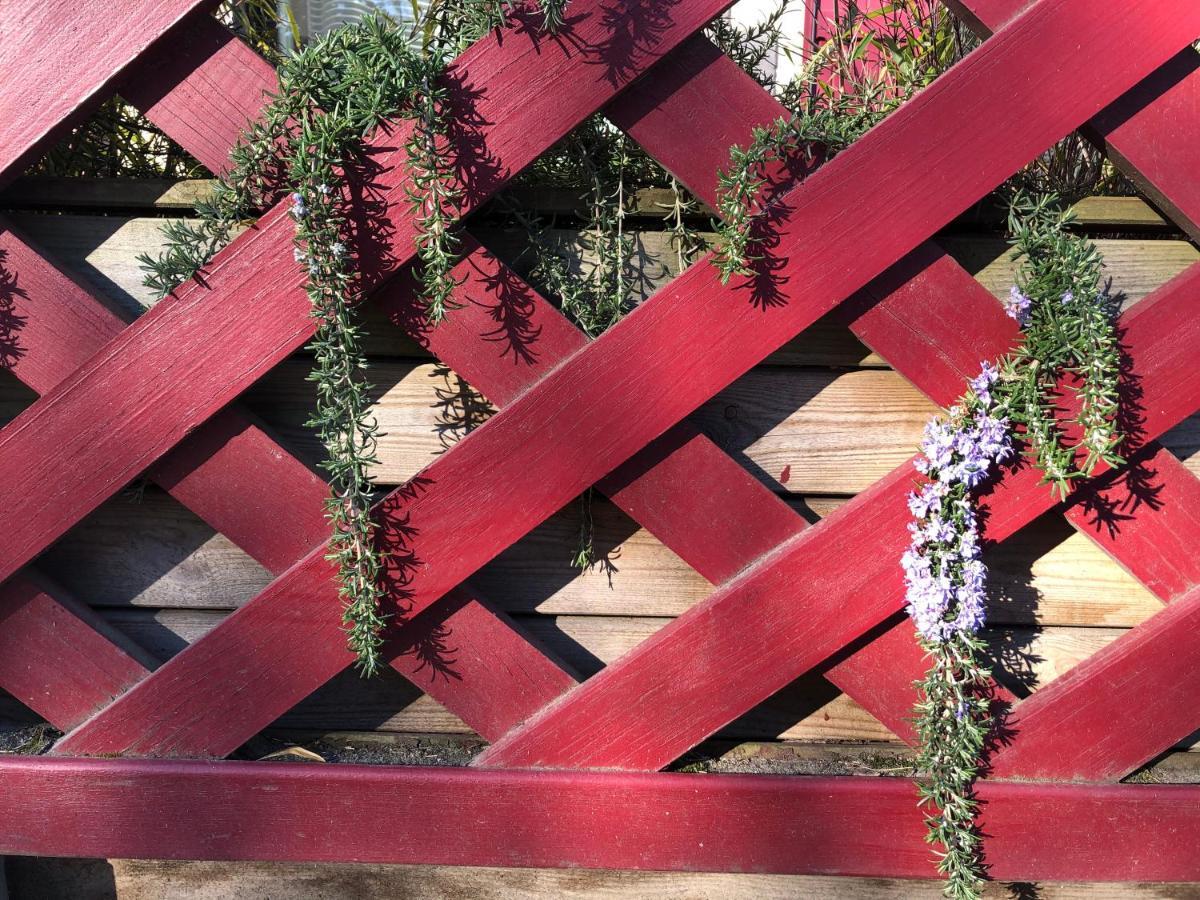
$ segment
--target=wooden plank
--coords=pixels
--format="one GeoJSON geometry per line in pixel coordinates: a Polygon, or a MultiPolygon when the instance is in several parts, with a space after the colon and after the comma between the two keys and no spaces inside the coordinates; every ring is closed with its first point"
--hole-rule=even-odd
{"type": "MultiPolygon", "coordinates": [[[[807,530],[661,631],[635,651],[573,691],[571,696],[490,748],[483,758],[484,763],[657,768],[665,765],[727,721],[896,612],[903,603],[903,586],[896,560],[908,541],[905,500],[913,475],[904,466],[812,529],[807,530]],[[737,660],[740,676],[736,683],[725,679],[723,661],[737,660]],[[741,652],[746,645],[758,648],[752,657],[741,652]]],[[[1200,286],[1200,267],[1181,276],[1121,318],[1134,366],[1145,387],[1145,438],[1152,439],[1182,411],[1200,405],[1200,385],[1188,385],[1183,361],[1191,335],[1187,301],[1200,286]]],[[[1001,541],[1054,504],[1051,495],[1027,466],[1002,478],[981,503],[988,541],[1001,541]]]]}
{"type": "Polygon", "coordinates": [[[194,209],[196,203],[211,196],[214,180],[200,179],[107,177],[81,177],[37,175],[18,178],[0,193],[0,208],[11,209],[70,211],[97,210],[108,212],[128,211],[171,212],[182,215],[194,209]]]}
{"type": "Polygon", "coordinates": [[[151,0],[145,3],[89,5],[68,8],[58,4],[8,5],[3,12],[0,29],[6,35],[0,54],[0,75],[6,88],[0,101],[0,119],[7,123],[0,147],[0,184],[6,183],[26,169],[61,136],[106,98],[117,81],[136,59],[169,34],[189,22],[189,12],[198,17],[216,6],[215,0],[151,0]]]}
{"type": "Polygon", "coordinates": [[[1117,781],[1194,731],[1200,714],[1191,682],[1200,651],[1196,636],[1200,612],[1200,588],[1172,602],[1166,609],[1103,650],[1092,655],[1047,688],[1018,706],[1013,719],[1019,738],[997,752],[991,762],[996,776],[1074,780],[1085,778],[1117,781]]]}
{"type": "MultiPolygon", "coordinates": [[[[883,282],[866,291],[884,300],[873,304],[850,326],[859,338],[878,350],[941,405],[951,404],[980,360],[1016,338],[1016,330],[969,274],[933,247],[912,254],[906,264],[890,272],[883,282]],[[971,329],[954,331],[948,343],[942,323],[958,318],[972,322],[971,329]]],[[[725,70],[691,73],[687,87],[687,103],[679,105],[683,91],[658,97],[648,128],[645,115],[629,121],[616,117],[669,166],[677,162],[676,169],[700,196],[714,203],[709,182],[696,183],[696,166],[704,154],[693,151],[702,134],[687,142],[690,152],[680,157],[677,122],[688,128],[687,107],[730,103],[735,110],[748,110],[762,121],[784,113],[749,78],[727,66],[725,70]]],[[[829,671],[837,683],[879,715],[882,708],[907,706],[908,686],[923,668],[923,660],[902,626],[896,625],[829,671]]],[[[1159,536],[1168,545],[1190,545],[1200,538],[1200,530],[1187,512],[1175,512],[1170,522],[1163,516],[1145,517],[1139,543],[1152,545],[1159,536]]],[[[1160,488],[1187,502],[1200,486],[1178,463],[1163,462],[1154,476],[1164,480],[1160,488]]],[[[1142,561],[1136,545],[1121,553],[1152,582],[1157,569],[1165,569],[1178,580],[1179,566],[1142,561]]],[[[1136,467],[1125,477],[1129,484],[1153,482],[1149,467],[1136,467]]],[[[1109,496],[1104,499],[1128,511],[1138,498],[1109,496]]],[[[1113,552],[1116,520],[1109,519],[1110,540],[1102,545],[1113,552]]],[[[1072,520],[1082,527],[1082,504],[1073,506],[1072,520]]],[[[1079,778],[1089,775],[1085,768],[1074,770],[1079,778]]],[[[746,135],[753,118],[740,128],[746,135]]],[[[1185,580],[1183,589],[1198,582],[1185,580]]]]}
{"type": "MultiPolygon", "coordinates": [[[[0,460],[21,460],[25,487],[7,487],[2,501],[6,514],[23,523],[18,536],[4,545],[0,574],[4,578],[178,442],[313,333],[313,325],[300,274],[289,252],[293,227],[286,203],[281,203],[213,260],[203,283],[192,281],[125,331],[67,381],[40,400],[0,434],[0,460]],[[38,444],[59,447],[54,460],[70,458],[83,463],[88,475],[57,478],[53,470],[62,465],[30,450],[36,431],[38,444]],[[31,495],[29,485],[44,478],[59,485],[53,505],[31,495]],[[226,349],[218,359],[209,351],[216,345],[226,349]]],[[[632,10],[628,16],[606,17],[588,4],[581,6],[572,33],[581,46],[608,47],[598,57],[572,51],[567,42],[539,43],[488,36],[471,47],[447,72],[461,119],[485,122],[488,166],[472,172],[466,208],[476,206],[498,188],[509,172],[518,170],[722,8],[720,0],[696,0],[676,7],[674,17],[657,25],[635,59],[615,59],[614,30],[643,26],[645,11],[632,10]],[[581,75],[569,101],[550,92],[535,92],[537,103],[525,96],[540,73],[551,73],[558,79],[581,75]],[[489,88],[476,98],[464,86],[485,82],[489,88]]],[[[403,215],[388,233],[388,247],[362,250],[375,258],[359,260],[367,272],[389,273],[414,254],[412,216],[403,215]]],[[[381,208],[407,208],[406,170],[400,150],[379,162],[390,173],[379,182],[381,208]]],[[[389,134],[388,146],[403,144],[403,135],[389,134]]]]}
{"type": "Polygon", "coordinates": [[[277,84],[274,68],[224,26],[211,17],[189,23],[187,31],[142,56],[118,88],[123,97],[213,173],[220,173],[228,167],[229,152],[277,84]]]}
{"type": "Polygon", "coordinates": [[[73,601],[58,588],[52,596],[43,585],[21,575],[0,586],[0,686],[59,729],[66,730],[77,726],[103,704],[112,700],[148,674],[149,658],[122,648],[132,646],[85,606],[73,601]]]}
{"type": "MultiPolygon", "coordinates": [[[[1083,131],[1105,150],[1106,154],[1139,189],[1195,239],[1200,240],[1200,189],[1192,176],[1200,165],[1200,151],[1189,142],[1176,140],[1180,122],[1194,121],[1200,108],[1200,53],[1188,45],[1180,53],[1131,92],[1102,111],[1083,131]]],[[[950,0],[950,4],[983,36],[1002,27],[1026,6],[1025,0],[950,0]]]]}
{"type": "MultiPolygon", "coordinates": [[[[894,741],[896,736],[856,702],[839,694],[815,675],[801,679],[722,731],[720,738],[803,740],[894,741]]],[[[467,729],[460,719],[419,698],[392,678],[378,690],[356,678],[336,679],[286,716],[290,727],[465,733],[467,729]]],[[[1047,688],[1054,680],[1125,634],[1127,629],[1096,627],[1022,627],[992,627],[986,635],[990,648],[990,662],[1000,682],[1019,697],[1047,688]]],[[[630,651],[668,623],[670,619],[611,615],[518,616],[518,626],[586,678],[630,651]]],[[[224,617],[223,612],[175,610],[110,610],[105,614],[113,626],[164,661],[210,632],[224,617]]]]}
{"type": "MultiPolygon", "coordinates": [[[[245,413],[230,407],[211,420],[158,462],[147,475],[276,575],[327,538],[328,528],[322,508],[329,489],[315,473],[290,454],[245,413]]],[[[457,636],[453,672],[418,652],[397,653],[393,666],[450,707],[483,734],[496,736],[574,683],[570,676],[514,630],[506,616],[488,606],[472,588],[444,602],[457,636]]],[[[12,371],[36,391],[47,392],[125,327],[123,321],[49,263],[11,228],[0,234],[0,249],[21,274],[22,307],[21,352],[12,371]]],[[[59,678],[94,688],[90,713],[115,697],[105,682],[92,680],[86,659],[80,673],[67,670],[76,655],[26,654],[27,677],[42,683],[59,678]]],[[[36,647],[62,639],[53,629],[40,639],[36,628],[49,628],[51,619],[23,618],[29,628],[14,635],[36,647]]],[[[78,725],[84,717],[74,708],[47,717],[57,724],[78,725]]],[[[99,653],[100,664],[119,650],[105,648],[98,637],[79,641],[99,653]]],[[[428,650],[434,645],[427,637],[412,648],[428,650]]],[[[90,583],[82,596],[92,597],[90,583]]]]}
{"type": "MultiPolygon", "coordinates": [[[[132,314],[152,306],[153,294],[143,283],[144,273],[136,259],[138,253],[154,252],[163,245],[162,218],[70,214],[54,216],[15,211],[8,218],[97,293],[132,314]]],[[[1097,243],[1105,259],[1105,277],[1111,279],[1113,290],[1130,306],[1199,259],[1200,252],[1188,241],[1168,239],[1097,238],[1097,243]]],[[[969,270],[998,298],[1007,294],[1015,271],[1006,242],[991,236],[951,234],[938,238],[938,243],[969,270]]],[[[834,324],[825,322],[823,336],[805,332],[767,361],[815,365],[881,364],[842,332],[834,334],[834,324]],[[833,337],[844,346],[831,348],[822,344],[833,337]]],[[[650,230],[635,232],[639,256],[646,257],[645,288],[658,288],[677,273],[669,233],[650,230]]],[[[375,333],[368,348],[374,355],[420,355],[409,341],[397,345],[399,334],[385,327],[377,312],[370,308],[363,310],[375,333]],[[384,338],[389,331],[395,335],[390,345],[384,338]]],[[[482,226],[472,229],[472,235],[504,260],[513,262],[525,247],[523,236],[482,226]]],[[[586,257],[576,231],[557,231],[568,259],[580,265],[586,257]]]]}
{"type": "MultiPolygon", "coordinates": [[[[1132,467],[1078,495],[1066,509],[1067,518],[1080,532],[1086,534],[1161,600],[1170,601],[1200,585],[1200,560],[1195,550],[1200,536],[1200,484],[1193,470],[1179,460],[1180,447],[1171,445],[1168,434],[1164,449],[1153,444],[1141,453],[1132,467]]],[[[1185,449],[1194,454],[1194,445],[1185,449]]]]}
{"type": "MultiPolygon", "coordinates": [[[[19,758],[0,761],[0,850],[10,855],[75,855],[92,857],[330,861],[352,855],[361,862],[733,871],[930,878],[934,875],[919,816],[912,814],[912,787],[908,780],[659,774],[516,772],[266,763],[87,760],[19,758]],[[387,829],[360,829],[361,823],[387,816],[395,824],[387,829]],[[104,810],[111,828],[87,828],[99,810],[104,810]],[[262,821],[293,823],[293,827],[259,828],[262,821]],[[430,828],[429,810],[437,810],[439,828],[430,828]]],[[[981,824],[991,877],[1003,880],[1188,880],[1200,872],[1193,848],[1200,835],[1200,789],[1187,786],[1086,786],[983,783],[981,824]]]]}
{"type": "MultiPolygon", "coordinates": [[[[0,192],[0,208],[30,210],[131,212],[136,211],[177,212],[183,215],[211,193],[215,181],[207,179],[41,176],[22,176],[0,192]]],[[[1096,231],[1179,233],[1171,221],[1139,196],[1099,196],[1083,197],[1071,206],[1077,225],[1096,231]]],[[[505,189],[505,196],[526,210],[544,214],[586,215],[586,206],[576,189],[521,185],[505,189]]],[[[629,199],[627,224],[635,231],[647,230],[654,220],[662,219],[673,203],[673,193],[667,188],[651,187],[637,189],[629,199]]],[[[994,202],[985,201],[954,222],[953,231],[970,233],[982,227],[989,231],[1004,224],[1005,209],[994,202]]],[[[706,208],[685,218],[695,224],[706,237],[714,211],[706,208]]],[[[253,60],[240,51],[230,65],[244,66],[253,60]]],[[[488,218],[486,209],[480,217],[488,218]]]]}
{"type": "MultiPolygon", "coordinates": [[[[100,607],[232,609],[242,605],[270,582],[270,574],[223,537],[151,486],[137,499],[123,495],[106,504],[43,556],[39,564],[69,591],[100,607]]],[[[571,503],[485,567],[471,580],[499,607],[511,613],[675,617],[711,594],[712,585],[662,543],[601,497],[593,502],[596,546],[604,562],[595,570],[581,574],[569,564],[581,527],[579,506],[571,503]]],[[[1056,515],[1046,515],[986,552],[995,594],[988,619],[996,624],[1131,627],[1162,608],[1153,595],[1082,535],[1076,534],[1056,515]]],[[[793,509],[813,521],[845,503],[843,498],[794,498],[793,509]]]]}
{"type": "MultiPolygon", "coordinates": [[[[394,674],[366,681],[347,670],[307,697],[272,724],[273,728],[366,730],[409,733],[474,734],[474,730],[430,696],[421,694],[394,674]]],[[[852,700],[838,692],[817,675],[797,682],[727,728],[720,737],[739,740],[817,740],[894,741],[893,733],[852,700]]],[[[625,652],[665,623],[665,619],[588,616],[533,617],[521,616],[516,619],[521,630],[585,676],[625,652]]],[[[223,619],[225,614],[211,611],[185,611],[111,610],[106,613],[112,625],[165,660],[207,634],[223,619]]],[[[458,642],[453,630],[446,641],[452,647],[458,642]]],[[[1063,639],[1068,647],[1075,646],[1070,639],[1063,639]]]]}
{"type": "MultiPolygon", "coordinates": [[[[232,896],[267,897],[277,900],[307,900],[314,896],[400,896],[408,900],[443,900],[447,897],[471,897],[480,900],[527,900],[563,897],[626,900],[674,900],[719,897],[736,900],[939,900],[943,896],[938,883],[864,878],[684,872],[640,872],[593,870],[417,866],[315,863],[83,860],[11,856],[7,862],[14,891],[84,898],[115,896],[117,900],[175,900],[183,892],[192,900],[224,900],[232,896]]],[[[1200,887],[1185,884],[1041,883],[1037,887],[1039,900],[1197,900],[1200,887]]],[[[992,882],[984,887],[984,900],[1010,900],[1024,885],[992,882]]]]}
{"type": "MultiPolygon", "coordinates": [[[[783,247],[804,248],[788,262],[792,267],[813,251],[825,262],[808,302],[776,310],[777,319],[749,315],[737,291],[722,290],[710,268],[697,265],[656,298],[514,402],[522,414],[497,417],[430,467],[400,507],[385,507],[385,513],[403,512],[422,535],[422,578],[413,587],[414,611],[450,588],[459,574],[479,565],[618,460],[628,456],[671,422],[842,296],[854,279],[888,263],[905,250],[895,231],[866,255],[856,250],[846,269],[834,264],[839,231],[812,226],[830,212],[851,208],[867,217],[878,196],[847,204],[841,202],[864,188],[860,159],[872,159],[874,145],[904,134],[906,148],[923,153],[921,142],[934,139],[939,110],[986,95],[997,79],[975,80],[975,69],[1034,78],[1037,68],[1015,58],[1025,31],[1055,33],[1076,28],[1074,5],[1066,2],[1059,7],[1042,6],[989,45],[940,83],[944,87],[903,108],[890,122],[813,177],[824,189],[794,191],[801,214],[783,230],[783,247]],[[683,342],[709,319],[724,322],[714,367],[694,370],[697,378],[682,390],[657,397],[624,398],[625,412],[611,411],[630,427],[617,428],[598,414],[579,421],[560,401],[545,403],[573,384],[605,384],[604,369],[629,373],[631,360],[645,361],[634,369],[645,384],[667,383],[678,356],[662,350],[683,342]],[[490,461],[489,502],[520,513],[500,522],[479,506],[471,473],[473,456],[490,461]],[[523,419],[534,415],[544,432],[563,436],[551,460],[525,441],[523,419]],[[455,565],[433,565],[426,551],[465,531],[481,538],[468,548],[455,546],[455,565]],[[498,459],[515,477],[495,477],[498,459]],[[697,306],[697,296],[714,298],[697,306]]],[[[263,658],[262,642],[273,631],[281,637],[290,627],[313,623],[315,644],[306,648],[313,683],[321,683],[345,664],[344,654],[327,653],[328,624],[317,613],[329,574],[325,560],[312,556],[236,615],[210,637],[169,663],[153,681],[174,697],[169,704],[151,702],[154,691],[136,689],[61,744],[63,749],[147,747],[139,721],[165,708],[182,709],[191,675],[221,660],[244,676],[249,655],[263,658]],[[234,643],[220,653],[217,635],[234,643]],[[286,595],[287,610],[273,611],[286,595]]],[[[1081,44],[1053,48],[1041,61],[1064,54],[1038,82],[1053,98],[1032,118],[1022,109],[1020,134],[1034,146],[1061,127],[1063,116],[1085,115],[1108,92],[1118,92],[1171,46],[1170,27],[1163,25],[1147,36],[1153,49],[1138,65],[1088,70],[1099,93],[1083,98],[1067,87],[1072,57],[1081,44]]],[[[241,710],[224,709],[221,723],[189,713],[191,726],[170,735],[176,752],[185,741],[199,741],[218,749],[233,739],[210,740],[218,728],[231,735],[241,717],[271,715],[261,700],[253,710],[246,695],[240,694],[241,710]]],[[[987,153],[998,170],[1006,167],[1030,147],[1001,147],[978,130],[959,149],[977,162],[987,153]]],[[[906,222],[906,227],[937,229],[964,201],[938,195],[931,208],[906,222]]],[[[287,689],[276,676],[258,682],[281,708],[303,695],[295,682],[287,689]]],[[[974,179],[962,183],[963,194],[979,190],[990,176],[981,165],[974,179]]],[[[896,154],[874,154],[885,168],[900,161],[896,154]]],[[[863,224],[843,217],[840,222],[857,232],[863,224]]],[[[990,117],[989,124],[1004,126],[1004,115],[990,117]]],[[[1101,27],[1095,37],[1102,43],[1110,33],[1101,27]]],[[[1084,32],[1099,21],[1091,15],[1084,32]]]]}

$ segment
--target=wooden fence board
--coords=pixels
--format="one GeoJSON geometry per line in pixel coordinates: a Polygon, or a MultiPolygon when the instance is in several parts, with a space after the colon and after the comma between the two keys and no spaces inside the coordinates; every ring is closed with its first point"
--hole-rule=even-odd
{"type": "MultiPolygon", "coordinates": [[[[715,897],[738,900],[941,900],[941,886],[936,883],[872,878],[703,873],[419,866],[227,862],[193,862],[118,860],[102,861],[23,857],[8,859],[8,872],[14,891],[44,891],[81,900],[114,900],[144,900],[174,900],[184,891],[193,900],[224,900],[232,896],[269,896],[274,900],[307,900],[314,896],[402,896],[409,900],[443,900],[449,896],[496,900],[530,900],[549,897],[624,900],[703,900],[715,897]]],[[[1038,900],[1198,900],[1200,887],[1182,884],[1075,882],[1037,884],[1038,900]]],[[[984,885],[984,900],[1010,900],[1027,886],[1002,882],[984,885]]]]}
{"type": "Polygon", "coordinates": [[[21,575],[0,586],[0,680],[6,691],[60,729],[72,728],[148,674],[147,655],[132,642],[111,640],[114,631],[87,607],[65,599],[60,589],[52,597],[43,586],[21,575]]]}
{"type": "MultiPolygon", "coordinates": [[[[325,538],[328,528],[322,508],[328,490],[324,482],[235,407],[225,410],[159,461],[148,476],[277,575],[325,538]]],[[[456,683],[440,675],[423,660],[403,653],[393,659],[399,670],[430,690],[484,734],[498,735],[574,682],[556,665],[514,631],[503,614],[491,609],[473,593],[471,603],[450,602],[460,635],[456,683]],[[495,692],[502,700],[484,699],[495,692]]],[[[20,348],[11,371],[37,392],[49,391],[125,326],[121,318],[58,270],[9,226],[0,235],[0,250],[20,274],[18,283],[22,294],[20,348]]],[[[39,647],[50,648],[62,639],[47,619],[29,616],[20,619],[27,631],[13,631],[9,639],[30,643],[31,653],[23,655],[24,676],[8,689],[25,699],[24,682],[46,683],[53,677],[65,677],[79,686],[71,695],[82,706],[82,691],[94,684],[91,713],[116,696],[103,680],[95,680],[86,668],[75,674],[65,669],[80,656],[36,652],[39,647]]],[[[42,700],[35,706],[63,730],[79,724],[84,717],[75,707],[54,711],[42,700]]],[[[122,655],[122,650],[99,648],[102,659],[122,655]]],[[[64,622],[77,623],[78,617],[67,613],[64,622]]],[[[103,639],[87,639],[89,647],[103,639]]]]}
{"type": "Polygon", "coordinates": [[[187,23],[189,13],[200,15],[216,6],[215,0],[154,0],[136,4],[90,4],[79,8],[52,3],[22,7],[8,6],[0,21],[5,37],[0,53],[0,74],[6,87],[0,99],[0,119],[8,123],[0,147],[0,184],[9,182],[35,161],[55,141],[107,97],[105,92],[138,57],[166,35],[187,23]],[[103,33],[112,39],[100,41],[95,38],[103,33]]]}
{"type": "MultiPolygon", "coordinates": [[[[187,511],[150,487],[139,500],[118,496],[43,555],[40,566],[71,590],[101,607],[233,609],[245,603],[270,582],[269,573],[187,511]]],[[[553,615],[677,616],[712,593],[711,584],[602,497],[593,502],[596,546],[604,562],[592,572],[581,574],[568,563],[578,541],[580,508],[572,503],[483,568],[473,580],[497,605],[510,612],[540,612],[553,615]]],[[[1152,595],[1083,536],[1074,533],[1056,516],[1045,516],[986,553],[995,592],[988,616],[994,623],[1130,627],[1162,608],[1152,595]]],[[[802,515],[828,514],[845,502],[844,498],[796,498],[793,505],[802,515]]]]}
{"type": "MultiPolygon", "coordinates": [[[[814,528],[800,535],[770,558],[693,609],[634,652],[573,692],[572,700],[558,705],[494,746],[483,757],[507,764],[547,764],[662,767],[704,736],[900,608],[904,590],[895,560],[908,541],[904,500],[913,476],[903,467],[814,528]],[[721,683],[721,670],[707,661],[739,658],[742,675],[737,684],[721,683]],[[747,660],[739,649],[744,642],[762,649],[747,660]],[[743,624],[735,633],[723,626],[728,617],[743,624]],[[872,547],[865,558],[847,548],[872,547]],[[873,616],[865,611],[876,604],[879,612],[873,616]]],[[[1121,318],[1136,373],[1144,377],[1145,437],[1151,440],[1181,412],[1197,406],[1199,385],[1188,386],[1182,359],[1190,339],[1189,302],[1200,283],[1200,269],[1193,268],[1121,318]]],[[[1030,468],[1002,478],[983,500],[987,538],[1001,541],[1054,503],[1030,468]]]]}
{"type": "Polygon", "coordinates": [[[276,90],[277,81],[273,67],[255,54],[227,28],[208,16],[202,20],[190,22],[187,31],[144,54],[118,88],[123,97],[143,112],[147,119],[167,134],[213,173],[221,173],[228,165],[229,152],[250,122],[250,112],[257,113],[268,92],[276,90]]]}
{"type": "MultiPolygon", "coordinates": [[[[1184,47],[1179,54],[1136,89],[1107,108],[1083,132],[1092,136],[1118,168],[1132,180],[1142,192],[1196,239],[1200,240],[1200,191],[1192,174],[1200,167],[1200,152],[1189,142],[1175,140],[1180,122],[1194,122],[1200,102],[1200,54],[1192,47],[1184,47]]],[[[968,13],[967,20],[983,35],[995,30],[1020,13],[1025,4],[1020,0],[949,0],[953,9],[968,13]]]]}
{"type": "MultiPolygon", "coordinates": [[[[283,202],[221,253],[208,270],[206,286],[191,282],[112,341],[103,353],[40,401],[0,435],[0,458],[25,459],[34,432],[61,449],[58,458],[96,459],[97,467],[85,477],[58,478],[43,464],[28,473],[34,482],[44,477],[61,485],[53,509],[13,487],[5,492],[4,510],[24,523],[19,538],[5,544],[0,574],[11,572],[148,465],[309,336],[313,328],[301,275],[290,256],[292,223],[283,202]],[[156,378],[134,377],[134,384],[119,386],[132,360],[156,378]],[[102,409],[105,422],[122,422],[126,427],[98,431],[86,425],[102,409]],[[213,345],[227,348],[221,358],[209,353],[213,345]],[[57,420],[61,433],[44,429],[57,420]],[[161,421],[168,408],[173,422],[161,421]]],[[[490,88],[461,112],[486,125],[490,172],[474,172],[467,206],[480,204],[500,183],[500,172],[520,169],[591,111],[722,8],[716,0],[693,0],[674,8],[672,17],[658,24],[632,59],[616,60],[613,43],[597,57],[568,51],[563,44],[482,39],[451,67],[447,80],[462,83],[485,78],[490,88]],[[540,73],[554,69],[556,79],[578,73],[580,85],[567,102],[549,92],[535,93],[542,101],[530,103],[523,88],[540,73]],[[521,64],[536,55],[538,66],[521,64]]],[[[609,20],[582,5],[574,36],[584,44],[604,49],[615,28],[634,30],[647,25],[645,9],[609,20]]],[[[412,216],[400,217],[388,235],[390,258],[362,261],[367,270],[391,271],[414,254],[412,216]]],[[[402,164],[381,180],[380,202],[408,206],[402,164]]],[[[460,86],[456,103],[469,100],[460,86]]],[[[392,163],[398,163],[403,152],[393,151],[392,163]]],[[[387,143],[404,141],[393,133],[387,143]]]]}
{"type": "MultiPolygon", "coordinates": [[[[268,763],[19,759],[0,760],[0,850],[7,854],[79,855],[130,858],[329,860],[345,858],[351,834],[356,859],[369,862],[703,870],[718,860],[729,871],[921,877],[934,876],[919,817],[912,816],[912,786],[906,779],[786,778],[665,774],[563,773],[327,766],[268,763]],[[361,829],[362,822],[391,816],[388,829],[361,829]],[[87,827],[102,810],[110,828],[87,827]],[[430,827],[429,810],[437,810],[437,827],[430,827]]],[[[1080,879],[1185,880],[1198,876],[1195,846],[1200,835],[1199,789],[1187,786],[1089,786],[983,783],[981,828],[992,878],[1027,881],[1080,879]]]]}
{"type": "MultiPolygon", "coordinates": [[[[52,216],[22,211],[7,214],[9,219],[94,290],[131,314],[150,306],[153,294],[141,283],[145,273],[135,259],[139,253],[156,252],[163,242],[161,218],[75,214],[52,216]]],[[[1111,277],[1114,291],[1124,296],[1127,305],[1136,302],[1199,259],[1200,253],[1190,242],[1170,238],[1154,240],[1102,237],[1095,239],[1105,258],[1105,277],[1111,277]]],[[[971,271],[996,297],[1006,296],[1011,285],[1014,268],[1003,240],[990,236],[949,234],[939,237],[937,243],[971,271]]],[[[844,332],[837,335],[838,347],[823,346],[824,341],[796,339],[801,350],[781,348],[775,361],[801,360],[803,364],[855,365],[866,359],[880,363],[852,344],[844,332]]],[[[634,232],[650,262],[645,286],[658,288],[676,274],[669,234],[656,230],[639,230],[634,232]],[[660,260],[665,268],[659,269],[655,260],[660,260]]],[[[395,331],[385,328],[377,311],[365,309],[366,320],[376,326],[369,349],[378,355],[412,356],[416,347],[395,331]]],[[[483,226],[472,230],[472,234],[503,259],[512,260],[525,245],[522,237],[483,226]]],[[[582,260],[588,258],[575,242],[564,244],[569,253],[582,260]]],[[[833,336],[834,326],[826,325],[827,335],[833,336]]],[[[574,232],[559,231],[564,240],[574,232]]]]}

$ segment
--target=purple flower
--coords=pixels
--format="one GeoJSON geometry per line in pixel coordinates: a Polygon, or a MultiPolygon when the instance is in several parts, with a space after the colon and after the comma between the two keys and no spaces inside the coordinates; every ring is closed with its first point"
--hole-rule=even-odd
{"type": "Polygon", "coordinates": [[[956,440],[956,433],[953,427],[948,423],[935,418],[927,423],[924,430],[924,437],[921,449],[932,468],[941,469],[948,467],[952,463],[956,440]]]}
{"type": "Polygon", "coordinates": [[[916,519],[925,519],[929,514],[930,510],[937,506],[946,493],[945,485],[935,482],[931,482],[923,486],[919,493],[909,494],[908,503],[909,510],[916,519]]]}
{"type": "Polygon", "coordinates": [[[1010,290],[1008,298],[1001,301],[1007,315],[1023,327],[1028,323],[1030,310],[1032,303],[1031,299],[1021,291],[1015,284],[1010,290]]]}
{"type": "Polygon", "coordinates": [[[976,445],[980,453],[995,462],[1003,462],[1012,456],[1012,449],[1010,437],[1010,424],[1007,419],[998,419],[986,414],[978,414],[975,420],[975,437],[976,445]]]}
{"type": "Polygon", "coordinates": [[[997,366],[986,361],[981,364],[981,370],[979,375],[969,381],[969,386],[978,399],[986,406],[990,406],[992,401],[990,388],[999,379],[999,370],[997,366]]]}
{"type": "Polygon", "coordinates": [[[294,217],[298,219],[307,216],[309,211],[304,198],[299,192],[291,194],[292,204],[292,213],[294,217]]]}
{"type": "Polygon", "coordinates": [[[1061,302],[1063,305],[1067,305],[1073,302],[1075,298],[1072,291],[1068,290],[1063,293],[1061,297],[1061,302]]]}

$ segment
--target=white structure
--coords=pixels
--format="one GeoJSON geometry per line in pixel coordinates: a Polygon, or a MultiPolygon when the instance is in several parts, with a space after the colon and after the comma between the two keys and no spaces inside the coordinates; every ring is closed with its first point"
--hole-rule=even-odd
{"type": "MultiPolygon", "coordinates": [[[[425,0],[279,0],[282,22],[280,30],[281,46],[289,49],[293,44],[288,12],[293,16],[302,39],[306,41],[339,25],[359,20],[373,10],[379,10],[400,21],[412,21],[414,3],[423,7],[425,0]]],[[[782,52],[776,51],[773,63],[776,79],[781,83],[789,81],[801,64],[800,50],[804,33],[806,0],[791,0],[791,5],[783,21],[788,46],[782,52]]],[[[739,0],[728,14],[736,23],[753,24],[763,21],[777,6],[780,0],[739,0]]]]}

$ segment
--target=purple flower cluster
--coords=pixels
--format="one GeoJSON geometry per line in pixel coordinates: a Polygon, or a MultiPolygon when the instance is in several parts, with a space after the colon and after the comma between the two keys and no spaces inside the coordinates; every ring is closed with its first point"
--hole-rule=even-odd
{"type": "Polygon", "coordinates": [[[1023,327],[1028,324],[1032,302],[1031,298],[1022,292],[1015,284],[1010,290],[1008,297],[1001,301],[1007,315],[1023,327]]]}
{"type": "Polygon", "coordinates": [[[915,520],[909,525],[912,542],[900,561],[905,574],[907,610],[921,635],[931,643],[943,642],[955,634],[978,631],[984,622],[987,570],[981,558],[977,520],[968,492],[985,480],[992,464],[1005,461],[1012,455],[1008,420],[991,416],[991,389],[1000,375],[996,366],[985,363],[970,385],[977,402],[969,405],[975,408],[953,407],[947,420],[933,419],[926,425],[921,455],[914,466],[930,480],[908,497],[908,507],[915,520]]]}
{"type": "Polygon", "coordinates": [[[302,194],[296,192],[291,195],[292,205],[292,215],[297,219],[301,219],[308,215],[309,210],[306,203],[305,199],[302,194]]]}

